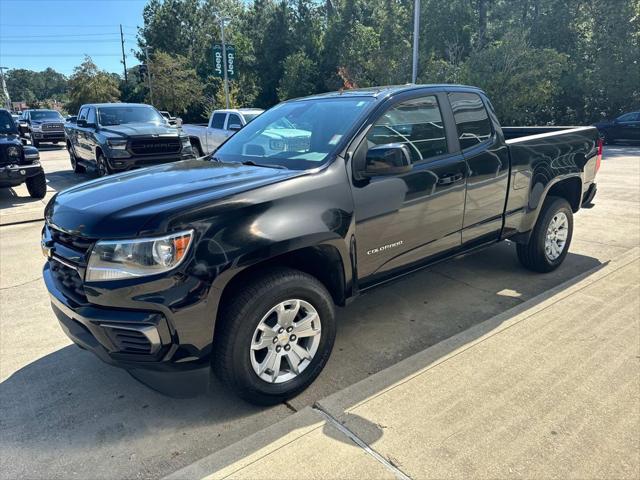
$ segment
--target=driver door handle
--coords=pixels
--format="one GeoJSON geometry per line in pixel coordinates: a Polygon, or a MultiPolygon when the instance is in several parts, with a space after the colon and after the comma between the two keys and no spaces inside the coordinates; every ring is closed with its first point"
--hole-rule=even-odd
{"type": "Polygon", "coordinates": [[[461,173],[452,173],[448,174],[445,174],[440,176],[438,180],[438,184],[443,185],[447,185],[452,184],[459,181],[463,179],[463,174],[461,173]]]}

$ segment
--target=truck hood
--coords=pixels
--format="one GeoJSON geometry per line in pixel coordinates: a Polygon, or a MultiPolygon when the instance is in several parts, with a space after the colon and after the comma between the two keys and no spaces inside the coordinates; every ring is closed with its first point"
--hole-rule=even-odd
{"type": "Polygon", "coordinates": [[[114,138],[120,137],[143,136],[151,136],[155,135],[162,136],[179,136],[178,128],[170,126],[146,123],[133,123],[129,124],[100,127],[100,132],[114,138]]]}
{"type": "Polygon", "coordinates": [[[119,174],[84,183],[57,194],[47,205],[45,216],[48,223],[64,231],[85,237],[102,239],[135,237],[140,234],[163,233],[161,228],[151,226],[164,223],[175,215],[179,217],[190,211],[196,211],[200,208],[209,208],[221,199],[304,174],[304,171],[289,170],[198,160],[187,160],[119,174]]]}

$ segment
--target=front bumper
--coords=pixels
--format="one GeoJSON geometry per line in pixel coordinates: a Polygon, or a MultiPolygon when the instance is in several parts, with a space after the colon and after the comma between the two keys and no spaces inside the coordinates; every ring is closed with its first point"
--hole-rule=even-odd
{"type": "Polygon", "coordinates": [[[66,140],[64,131],[58,131],[48,132],[45,131],[41,132],[31,132],[31,138],[40,142],[57,142],[66,140]]]}
{"type": "Polygon", "coordinates": [[[25,182],[26,179],[43,173],[43,169],[39,163],[25,165],[13,164],[2,167],[0,167],[0,187],[12,187],[17,186],[25,182]]]}
{"type": "Polygon", "coordinates": [[[192,152],[173,155],[133,156],[134,157],[120,158],[116,157],[108,159],[111,169],[115,172],[119,172],[137,168],[139,168],[185,160],[197,158],[192,152]]]}

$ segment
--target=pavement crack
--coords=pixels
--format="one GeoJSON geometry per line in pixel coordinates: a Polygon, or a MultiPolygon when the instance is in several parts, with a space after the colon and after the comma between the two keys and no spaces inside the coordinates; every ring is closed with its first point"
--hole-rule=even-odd
{"type": "Polygon", "coordinates": [[[284,402],[285,407],[289,409],[290,410],[295,413],[299,411],[294,407],[287,401],[284,402]]]}
{"type": "Polygon", "coordinates": [[[15,288],[26,285],[30,283],[32,283],[41,279],[41,276],[35,278],[16,285],[9,286],[0,288],[0,291],[8,290],[14,288],[15,288]]]}
{"type": "Polygon", "coordinates": [[[365,452],[375,460],[383,465],[388,470],[394,474],[394,476],[400,480],[413,480],[399,468],[399,463],[397,460],[390,458],[386,458],[371,447],[355,433],[325,410],[316,402],[312,407],[312,409],[318,412],[330,424],[346,436],[365,452]]]}

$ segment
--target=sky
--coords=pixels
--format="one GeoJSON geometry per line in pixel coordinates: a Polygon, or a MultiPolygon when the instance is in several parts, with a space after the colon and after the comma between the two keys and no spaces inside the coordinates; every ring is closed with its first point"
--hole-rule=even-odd
{"type": "Polygon", "coordinates": [[[142,25],[142,12],[147,0],[0,0],[0,66],[11,69],[22,68],[40,71],[50,67],[63,74],[70,75],[87,53],[99,67],[110,72],[123,73],[119,24],[123,25],[126,58],[128,67],[138,63],[131,50],[135,48],[137,27],[142,25]]]}

